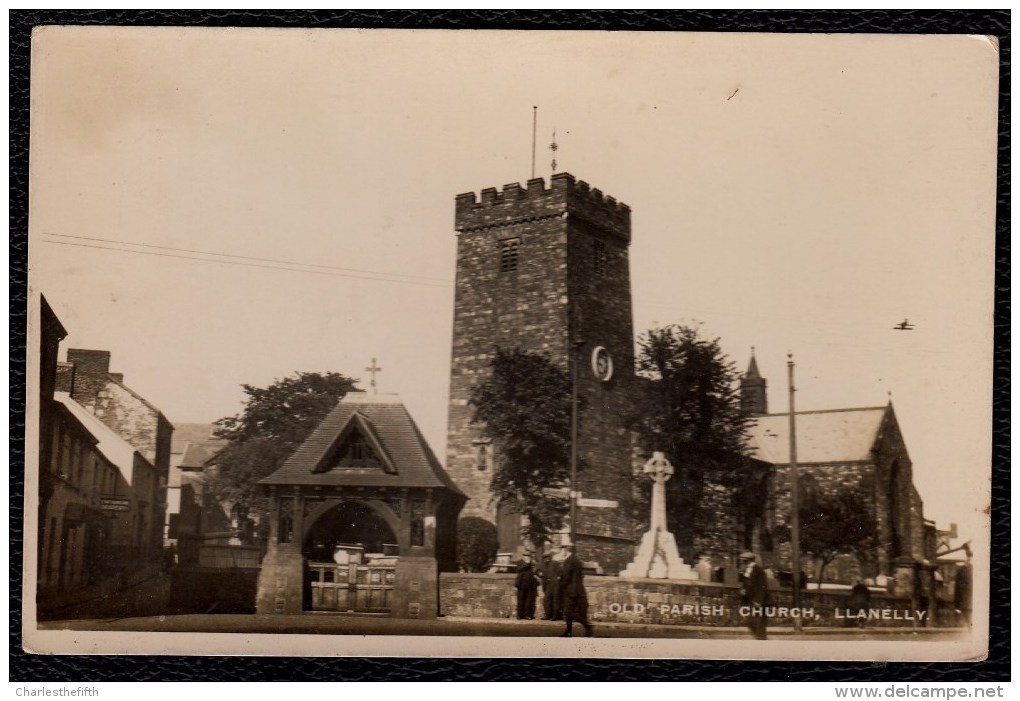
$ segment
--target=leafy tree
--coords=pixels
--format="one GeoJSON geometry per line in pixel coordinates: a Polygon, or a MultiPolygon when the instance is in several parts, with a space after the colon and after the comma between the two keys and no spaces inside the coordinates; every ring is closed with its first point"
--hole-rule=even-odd
{"type": "Polygon", "coordinates": [[[482,434],[494,443],[496,462],[490,489],[497,503],[511,502],[517,511],[528,519],[523,534],[535,544],[545,542],[551,534],[561,528],[569,506],[567,500],[548,495],[544,490],[565,487],[569,480],[571,385],[566,373],[552,363],[546,355],[519,349],[510,351],[496,350],[489,377],[474,388],[470,401],[474,408],[473,422],[482,424],[482,434]]]}
{"type": "Polygon", "coordinates": [[[866,503],[860,494],[855,491],[845,490],[829,494],[816,489],[803,490],[802,501],[798,509],[800,520],[800,544],[802,550],[811,554],[819,563],[817,581],[820,588],[825,568],[840,555],[855,555],[862,561],[868,560],[875,545],[877,534],[875,523],[866,503]]]}
{"type": "Polygon", "coordinates": [[[484,519],[476,517],[465,517],[458,520],[457,537],[457,560],[465,572],[484,572],[495,559],[498,549],[498,536],[496,527],[484,519]]]}
{"type": "Polygon", "coordinates": [[[747,429],[751,419],[741,407],[738,376],[735,366],[722,352],[718,339],[705,340],[694,327],[671,325],[649,331],[638,339],[637,370],[640,378],[637,405],[636,427],[645,452],[663,451],[675,466],[676,474],[667,484],[667,518],[682,550],[693,556],[695,540],[720,536],[720,515],[728,509],[740,515],[732,533],[724,534],[736,547],[747,547],[753,515],[762,509],[764,494],[760,488],[761,477],[753,468],[748,454],[747,429]]]}
{"type": "Polygon", "coordinates": [[[217,421],[216,437],[228,439],[231,443],[216,457],[216,469],[211,472],[208,486],[220,500],[233,506],[235,512],[243,520],[250,514],[264,513],[268,506],[257,482],[278,469],[346,393],[355,390],[355,381],[335,372],[320,373],[298,372],[293,376],[278,380],[264,388],[242,385],[247,398],[244,410],[240,414],[217,421]]]}

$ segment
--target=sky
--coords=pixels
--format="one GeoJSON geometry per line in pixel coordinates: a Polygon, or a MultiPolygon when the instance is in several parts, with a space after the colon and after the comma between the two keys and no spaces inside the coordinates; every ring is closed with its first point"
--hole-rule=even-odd
{"type": "Polygon", "coordinates": [[[533,106],[537,106],[537,176],[549,178],[555,129],[557,172],[569,172],[632,207],[633,236],[630,254],[635,330],[671,323],[699,324],[743,371],[753,346],[773,411],[787,410],[787,353],[796,361],[797,411],[894,404],[928,518],[960,524],[963,538],[986,538],[990,467],[997,51],[987,39],[958,36],[703,34],[50,27],[37,31],[33,43],[29,285],[47,298],[69,333],[63,347],[110,349],[113,371],[176,422],[210,422],[241,410],[244,383],[263,386],[297,371],[337,371],[369,383],[366,367],[377,358],[379,391],[400,394],[437,454],[444,455],[455,264],[454,196],[531,178],[533,106]],[[893,330],[905,317],[915,329],[893,330]]]}

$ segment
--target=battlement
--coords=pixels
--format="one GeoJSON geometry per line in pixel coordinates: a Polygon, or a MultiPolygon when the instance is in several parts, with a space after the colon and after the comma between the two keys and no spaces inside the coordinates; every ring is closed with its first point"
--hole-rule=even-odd
{"type": "Polygon", "coordinates": [[[558,216],[576,216],[596,226],[630,240],[630,207],[567,173],[559,173],[552,176],[548,188],[543,178],[530,179],[524,188],[518,183],[505,184],[501,192],[493,187],[482,189],[479,198],[473,191],[456,195],[455,227],[457,231],[467,231],[558,216]]]}

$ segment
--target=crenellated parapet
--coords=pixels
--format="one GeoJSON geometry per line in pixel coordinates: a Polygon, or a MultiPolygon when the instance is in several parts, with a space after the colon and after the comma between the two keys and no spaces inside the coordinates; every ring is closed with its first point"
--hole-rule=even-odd
{"type": "Polygon", "coordinates": [[[630,240],[630,207],[624,204],[566,173],[552,175],[548,188],[543,178],[529,179],[525,188],[518,183],[505,184],[502,191],[492,188],[483,189],[479,197],[473,192],[456,195],[455,229],[462,233],[557,217],[576,217],[605,232],[630,240]]]}

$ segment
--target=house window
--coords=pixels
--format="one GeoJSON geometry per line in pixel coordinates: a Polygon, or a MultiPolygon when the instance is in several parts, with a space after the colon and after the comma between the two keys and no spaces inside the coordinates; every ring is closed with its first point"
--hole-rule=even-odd
{"type": "Polygon", "coordinates": [[[605,242],[596,239],[593,243],[593,249],[594,271],[596,275],[601,276],[607,272],[608,268],[608,250],[605,242]]]}
{"type": "Polygon", "coordinates": [[[500,271],[505,273],[515,271],[518,269],[520,238],[500,240],[500,271]]]}

